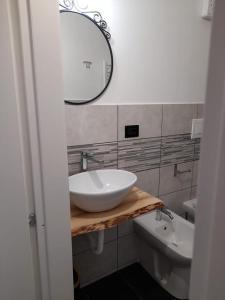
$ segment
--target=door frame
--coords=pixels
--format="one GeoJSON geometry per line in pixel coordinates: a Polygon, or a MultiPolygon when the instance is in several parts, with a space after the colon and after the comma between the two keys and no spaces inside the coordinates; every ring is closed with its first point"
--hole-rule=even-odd
{"type": "Polygon", "coordinates": [[[20,68],[19,48],[16,29],[18,26],[18,20],[15,8],[9,1],[3,0],[1,3],[0,18],[1,22],[0,31],[1,48],[0,57],[0,64],[1,68],[0,77],[0,97],[1,101],[0,116],[0,215],[0,299],[17,299],[19,294],[24,300],[38,300],[38,262],[34,258],[34,252],[35,236],[33,228],[29,227],[28,218],[29,212],[32,208],[32,204],[30,200],[31,191],[29,177],[28,155],[25,130],[26,132],[26,127],[24,115],[21,110],[24,108],[24,99],[21,88],[22,79],[18,76],[20,68]]]}
{"type": "Polygon", "coordinates": [[[225,37],[224,33],[225,23],[225,0],[217,0],[213,24],[211,42],[211,49],[209,66],[207,92],[204,116],[204,132],[201,146],[199,183],[198,196],[198,204],[196,216],[196,227],[194,249],[194,255],[192,265],[190,296],[190,300],[201,300],[222,299],[221,297],[225,295],[225,237],[224,231],[225,227],[225,160],[224,156],[225,150],[225,37]]]}
{"type": "Polygon", "coordinates": [[[42,300],[73,300],[72,253],[70,222],[70,202],[68,188],[68,170],[66,144],[62,76],[61,54],[58,3],[54,0],[42,1],[24,0],[12,1],[18,10],[22,63],[23,61],[24,91],[26,102],[26,110],[30,151],[30,161],[33,185],[33,199],[36,217],[37,240],[39,259],[42,300]]]}

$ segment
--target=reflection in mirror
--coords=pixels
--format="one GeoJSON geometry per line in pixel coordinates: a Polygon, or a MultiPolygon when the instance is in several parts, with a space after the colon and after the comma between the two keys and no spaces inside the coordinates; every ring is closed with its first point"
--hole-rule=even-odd
{"type": "Polygon", "coordinates": [[[64,99],[67,103],[76,104],[82,104],[93,100],[100,96],[104,92],[108,85],[112,76],[113,62],[111,47],[105,35],[101,29],[92,19],[85,15],[70,11],[61,11],[61,29],[62,47],[63,61],[64,83],[64,99]]]}

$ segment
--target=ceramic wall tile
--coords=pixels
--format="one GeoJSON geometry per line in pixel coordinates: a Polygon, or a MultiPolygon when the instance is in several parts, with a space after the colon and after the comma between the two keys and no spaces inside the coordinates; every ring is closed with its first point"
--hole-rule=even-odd
{"type": "Polygon", "coordinates": [[[187,173],[179,174],[176,176],[174,176],[174,169],[175,165],[168,166],[160,168],[160,184],[159,193],[160,195],[167,194],[172,192],[181,190],[192,186],[192,172],[193,162],[187,162],[189,163],[178,164],[177,167],[180,172],[191,171],[187,173]]]}
{"type": "Polygon", "coordinates": [[[161,196],[160,197],[161,200],[164,201],[165,205],[170,209],[179,215],[183,216],[184,214],[183,206],[183,202],[189,200],[191,196],[191,188],[190,188],[188,189],[187,189],[169,194],[161,196]]]}
{"type": "Polygon", "coordinates": [[[128,235],[133,233],[133,220],[129,220],[125,222],[124,222],[119,225],[118,226],[118,237],[120,237],[128,235]]]}
{"type": "Polygon", "coordinates": [[[85,251],[78,255],[74,256],[74,265],[80,276],[81,287],[91,283],[107,275],[116,271],[117,269],[117,240],[109,243],[105,244],[104,249],[102,254],[98,255],[93,254],[91,251],[85,251]]]}
{"type": "Polygon", "coordinates": [[[139,138],[143,138],[156,137],[161,136],[162,111],[162,105],[118,105],[118,140],[125,140],[125,125],[139,125],[139,138]]]}
{"type": "Polygon", "coordinates": [[[147,139],[140,139],[118,142],[118,168],[123,169],[134,172],[146,170],[150,169],[159,168],[160,162],[160,154],[161,138],[151,138],[147,139]]]}
{"type": "Polygon", "coordinates": [[[137,243],[135,234],[132,234],[118,238],[118,268],[122,268],[137,261],[138,259],[137,247],[137,243]]]}
{"type": "Polygon", "coordinates": [[[167,104],[163,105],[163,114],[162,131],[162,135],[164,136],[190,133],[191,131],[192,123],[192,119],[197,117],[197,104],[167,104]]]}
{"type": "MultiPolygon", "coordinates": [[[[93,232],[91,233],[79,235],[75,237],[72,239],[73,255],[76,255],[88,250],[90,250],[90,244],[89,240],[88,235],[92,235],[94,238],[97,237],[97,232],[93,232]]],[[[104,243],[106,244],[113,241],[117,239],[117,227],[113,227],[113,228],[105,230],[104,235],[104,243]]]]}
{"type": "Polygon", "coordinates": [[[193,175],[192,182],[192,186],[197,186],[198,176],[199,161],[194,161],[193,164],[193,175]]]}
{"type": "Polygon", "coordinates": [[[206,105],[202,104],[198,104],[197,107],[197,118],[204,118],[204,106],[206,105]]]}
{"type": "Polygon", "coordinates": [[[191,189],[191,197],[190,198],[192,199],[197,198],[197,186],[193,186],[191,189]]]}
{"type": "Polygon", "coordinates": [[[182,163],[189,162],[194,160],[194,154],[195,140],[192,140],[190,134],[185,134],[183,135],[179,135],[164,137],[162,138],[161,155],[161,167],[169,165],[172,165],[182,163]]]}
{"type": "Polygon", "coordinates": [[[199,160],[200,158],[200,153],[201,139],[197,139],[199,138],[195,139],[194,140],[194,160],[199,160]]]}
{"type": "Polygon", "coordinates": [[[70,146],[87,144],[108,142],[117,141],[117,105],[89,105],[77,106],[65,105],[66,128],[67,140],[67,145],[70,146]]]}
{"type": "Polygon", "coordinates": [[[158,196],[159,188],[159,169],[152,169],[154,170],[150,170],[139,172],[137,172],[136,175],[138,179],[137,180],[136,186],[140,188],[154,196],[158,196]]]}

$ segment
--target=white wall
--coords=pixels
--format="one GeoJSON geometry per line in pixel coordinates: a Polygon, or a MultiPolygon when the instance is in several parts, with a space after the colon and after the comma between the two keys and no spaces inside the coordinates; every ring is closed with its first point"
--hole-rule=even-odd
{"type": "Polygon", "coordinates": [[[136,0],[87,0],[89,10],[99,10],[110,27],[110,32],[112,36],[111,44],[113,49],[114,57],[114,72],[112,80],[109,87],[103,96],[96,101],[95,104],[130,103],[180,103],[203,102],[205,97],[206,83],[211,22],[204,20],[200,17],[201,13],[202,0],[144,0],[140,1],[136,0]]]}

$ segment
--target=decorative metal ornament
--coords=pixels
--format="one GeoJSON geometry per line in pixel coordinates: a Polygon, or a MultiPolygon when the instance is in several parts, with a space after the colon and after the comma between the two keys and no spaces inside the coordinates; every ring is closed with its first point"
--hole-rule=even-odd
{"type": "Polygon", "coordinates": [[[67,10],[73,10],[75,7],[76,9],[74,0],[61,0],[63,1],[59,1],[59,6],[67,10]]]}
{"type": "Polygon", "coordinates": [[[107,27],[108,27],[107,23],[102,17],[99,11],[81,11],[79,8],[79,4],[74,0],[59,0],[59,2],[60,10],[64,9],[62,10],[74,11],[87,16],[87,17],[91,18],[102,31],[108,40],[110,40],[111,36],[111,34],[107,31],[107,27]]]}

